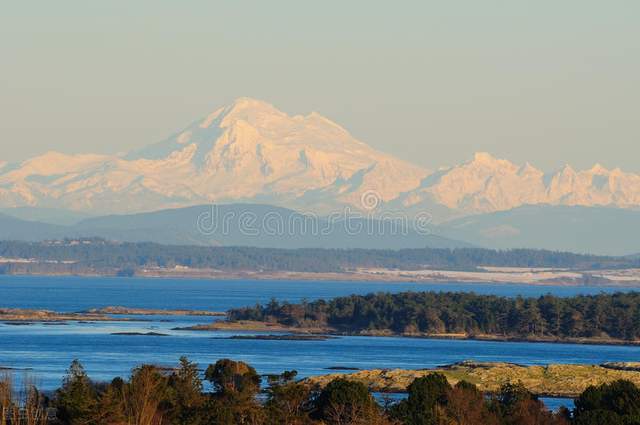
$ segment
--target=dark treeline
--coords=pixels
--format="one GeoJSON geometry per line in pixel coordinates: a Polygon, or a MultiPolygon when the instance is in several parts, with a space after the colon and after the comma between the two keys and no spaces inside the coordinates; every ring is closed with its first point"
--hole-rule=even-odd
{"type": "Polygon", "coordinates": [[[536,298],[512,298],[461,292],[406,292],[396,294],[382,293],[341,297],[327,301],[321,300],[299,304],[279,303],[274,300],[265,305],[229,310],[229,319],[274,322],[297,327],[328,327],[340,332],[354,334],[363,333],[426,334],[465,333],[469,335],[489,335],[525,338],[547,337],[564,338],[612,338],[624,340],[640,340],[640,292],[592,295],[565,298],[547,295],[536,298]]]}
{"type": "Polygon", "coordinates": [[[597,387],[590,387],[577,399],[573,411],[563,408],[553,414],[521,384],[505,384],[497,394],[487,396],[478,391],[474,384],[462,381],[452,387],[443,375],[435,373],[417,379],[407,387],[408,398],[395,403],[378,403],[364,385],[344,379],[336,379],[323,388],[313,388],[296,379],[296,371],[263,378],[248,364],[225,359],[206,367],[203,381],[197,365],[182,357],[178,368],[168,369],[146,364],[134,369],[129,379],[115,378],[109,383],[93,382],[77,360],[72,363],[61,387],[48,399],[30,384],[21,397],[14,393],[10,376],[0,379],[0,425],[208,425],[494,425],[631,425],[640,423],[640,390],[629,381],[617,381],[597,387]]]}
{"type": "Polygon", "coordinates": [[[30,242],[0,241],[0,257],[9,258],[35,259],[42,263],[23,263],[5,264],[1,270],[7,273],[52,270],[56,272],[80,272],[84,270],[135,270],[142,267],[173,267],[177,265],[194,268],[212,268],[222,270],[251,270],[317,272],[337,272],[369,267],[410,270],[430,268],[438,269],[473,270],[479,266],[540,267],[557,267],[583,270],[588,269],[640,267],[640,258],[622,257],[605,257],[539,250],[520,249],[503,251],[470,248],[456,249],[414,249],[392,250],[360,249],[288,249],[237,247],[213,247],[162,245],[153,243],[116,243],[93,238],[76,241],[30,242]]]}

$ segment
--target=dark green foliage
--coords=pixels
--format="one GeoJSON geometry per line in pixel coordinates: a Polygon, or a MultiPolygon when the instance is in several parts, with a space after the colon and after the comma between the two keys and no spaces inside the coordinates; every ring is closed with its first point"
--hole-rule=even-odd
{"type": "Polygon", "coordinates": [[[537,400],[537,398],[530,393],[521,383],[515,384],[508,383],[502,386],[501,390],[498,396],[498,398],[502,407],[507,410],[513,410],[519,403],[526,402],[532,400],[537,400]]]}
{"type": "Polygon", "coordinates": [[[500,392],[492,398],[490,405],[490,409],[499,417],[503,418],[505,422],[512,424],[514,416],[522,416],[520,413],[523,408],[528,410],[530,406],[529,402],[537,402],[537,399],[521,384],[517,384],[507,383],[502,386],[500,392]]]}
{"type": "Polygon", "coordinates": [[[169,377],[168,385],[171,390],[171,403],[172,407],[171,422],[176,425],[198,425],[204,423],[204,416],[203,409],[205,402],[205,398],[203,395],[203,386],[199,376],[197,364],[191,362],[185,357],[180,357],[180,367],[169,377]]]}
{"type": "Polygon", "coordinates": [[[261,380],[260,376],[256,372],[254,368],[243,362],[238,362],[227,359],[223,359],[216,362],[215,364],[208,367],[205,373],[205,377],[213,386],[216,393],[223,395],[243,395],[250,396],[254,395],[259,391],[261,380]]]}
{"type": "Polygon", "coordinates": [[[597,387],[589,387],[575,402],[575,409],[574,414],[577,424],[582,425],[604,424],[608,425],[623,424],[640,424],[640,389],[630,382],[623,380],[619,380],[608,384],[604,384],[597,387]]]}
{"type": "Polygon", "coordinates": [[[395,294],[382,293],[341,297],[328,301],[322,300],[298,304],[280,303],[274,300],[266,305],[229,310],[230,320],[274,321],[288,326],[305,327],[331,327],[340,332],[357,334],[382,332],[435,334],[448,333],[484,334],[520,338],[550,337],[555,338],[579,338],[600,337],[633,340],[640,338],[640,292],[605,294],[564,298],[547,295],[536,298],[511,298],[460,292],[408,292],[395,294]]]}
{"type": "Polygon", "coordinates": [[[441,374],[435,373],[414,380],[412,384],[408,387],[408,398],[397,404],[392,411],[392,416],[407,425],[435,425],[439,423],[439,413],[438,406],[446,404],[448,392],[452,389],[445,376],[441,374]]]}
{"type": "Polygon", "coordinates": [[[223,358],[207,368],[205,372],[205,379],[211,383],[214,389],[214,393],[207,407],[207,417],[208,423],[223,425],[235,425],[264,423],[264,412],[260,407],[255,398],[260,389],[261,378],[256,372],[254,368],[243,362],[238,362],[223,358]]]}
{"type": "Polygon", "coordinates": [[[314,415],[316,418],[330,424],[373,423],[380,414],[378,406],[367,388],[363,384],[343,379],[336,379],[328,384],[322,391],[318,397],[316,403],[314,415]]]}
{"type": "Polygon", "coordinates": [[[298,372],[292,371],[285,371],[280,375],[270,376],[270,385],[267,391],[268,400],[265,404],[266,422],[269,425],[278,425],[282,424],[295,425],[303,425],[311,423],[310,414],[312,410],[312,394],[310,388],[305,384],[293,382],[298,372]]]}
{"type": "Polygon", "coordinates": [[[108,386],[99,393],[98,403],[94,414],[92,418],[95,425],[111,425],[115,423],[121,423],[126,420],[124,410],[125,402],[124,398],[128,383],[119,377],[115,377],[108,386]]]}
{"type": "Polygon", "coordinates": [[[287,249],[240,247],[215,247],[164,245],[152,243],[116,243],[97,238],[89,238],[76,241],[32,242],[0,241],[0,257],[37,259],[43,262],[4,264],[0,273],[57,272],[77,273],[90,270],[127,276],[133,276],[136,270],[143,267],[164,267],[171,268],[177,265],[195,268],[212,268],[220,270],[257,270],[313,272],[337,272],[359,268],[382,268],[406,270],[431,269],[473,270],[480,266],[547,267],[596,270],[602,268],[625,268],[640,267],[640,258],[593,256],[542,250],[520,249],[502,251],[474,248],[442,249],[431,248],[391,250],[375,249],[287,249]]]}
{"type": "Polygon", "coordinates": [[[628,422],[624,420],[621,416],[616,413],[611,411],[601,410],[596,410],[583,413],[579,417],[575,419],[574,423],[577,425],[627,425],[638,424],[638,422],[628,422]]]}
{"type": "Polygon", "coordinates": [[[92,383],[88,377],[83,367],[78,360],[74,360],[71,364],[63,381],[62,387],[56,392],[55,403],[61,423],[71,425],[88,423],[92,417],[96,408],[97,398],[97,393],[92,383]]]}

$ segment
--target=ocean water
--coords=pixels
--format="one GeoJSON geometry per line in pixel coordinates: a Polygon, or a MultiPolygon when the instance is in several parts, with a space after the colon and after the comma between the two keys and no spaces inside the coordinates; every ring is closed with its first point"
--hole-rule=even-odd
{"type": "MultiPolygon", "coordinates": [[[[401,338],[343,337],[321,341],[234,340],[228,338],[240,332],[217,332],[177,331],[172,328],[215,320],[207,317],[173,316],[132,316],[133,321],[85,323],[14,325],[0,323],[0,368],[7,368],[17,375],[30,377],[46,390],[58,387],[65,371],[72,359],[79,359],[94,380],[109,380],[116,376],[127,376],[133,367],[144,362],[171,366],[184,354],[204,368],[222,357],[247,361],[261,373],[276,373],[295,368],[301,377],[332,372],[327,369],[338,366],[363,369],[384,368],[428,368],[469,359],[481,361],[503,361],[527,365],[557,363],[596,364],[608,361],[637,361],[640,351],[637,347],[533,343],[515,343],[401,338]],[[119,332],[158,332],[167,336],[113,335],[119,332]]],[[[429,284],[382,282],[220,281],[164,279],[0,276],[0,307],[34,308],[70,312],[111,305],[146,308],[226,310],[230,308],[266,302],[273,297],[291,302],[383,291],[392,292],[426,290],[472,291],[484,294],[536,296],[548,293],[563,296],[617,291],[617,288],[468,284],[429,284]]],[[[559,404],[558,400],[549,402],[551,407],[559,404]]]]}
{"type": "Polygon", "coordinates": [[[266,302],[273,298],[295,302],[305,299],[330,298],[352,294],[365,294],[375,292],[431,291],[463,291],[504,296],[538,296],[550,293],[559,296],[572,296],[578,294],[597,294],[603,292],[609,293],[627,289],[598,286],[545,286],[539,285],[451,283],[362,282],[307,281],[225,280],[156,279],[138,278],[118,278],[15,276],[0,275],[0,307],[43,308],[59,311],[74,311],[94,307],[117,305],[146,308],[226,310],[232,308],[266,302]]]}

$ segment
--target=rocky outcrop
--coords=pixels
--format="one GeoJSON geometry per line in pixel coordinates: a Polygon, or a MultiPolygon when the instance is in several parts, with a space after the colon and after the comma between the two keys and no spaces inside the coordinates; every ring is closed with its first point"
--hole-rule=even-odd
{"type": "Polygon", "coordinates": [[[497,392],[502,385],[509,383],[521,383],[532,393],[543,396],[566,397],[576,397],[591,385],[599,385],[621,379],[629,380],[640,386],[640,372],[634,369],[617,369],[594,365],[575,365],[555,364],[544,366],[525,366],[508,363],[497,363],[466,361],[460,363],[427,370],[370,370],[347,374],[334,374],[312,377],[305,381],[311,385],[324,386],[339,377],[363,383],[373,391],[386,392],[404,392],[414,379],[436,372],[444,374],[452,385],[462,380],[476,384],[481,391],[489,393],[497,392]]]}

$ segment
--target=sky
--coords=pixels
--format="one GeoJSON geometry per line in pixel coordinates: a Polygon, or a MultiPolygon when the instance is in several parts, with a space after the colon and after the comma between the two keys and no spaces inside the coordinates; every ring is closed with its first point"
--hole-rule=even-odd
{"type": "Polygon", "coordinates": [[[262,99],[291,114],[306,114],[315,110],[340,124],[361,140],[378,149],[429,168],[460,163],[479,151],[551,171],[569,163],[580,169],[597,163],[640,173],[640,1],[563,0],[339,1],[270,1],[68,0],[0,1],[0,161],[19,161],[47,151],[121,153],[156,142],[241,95],[262,99]]]}

